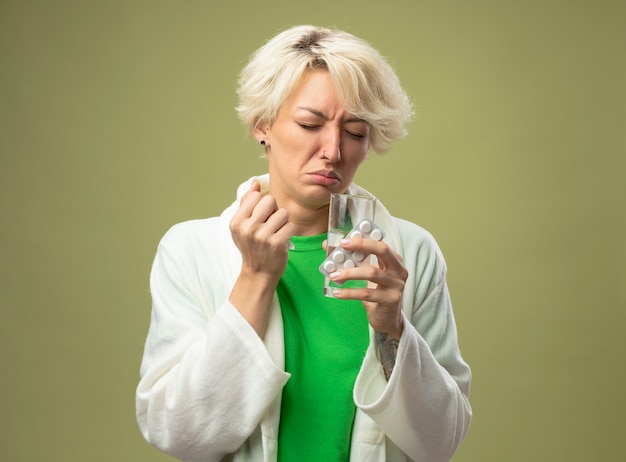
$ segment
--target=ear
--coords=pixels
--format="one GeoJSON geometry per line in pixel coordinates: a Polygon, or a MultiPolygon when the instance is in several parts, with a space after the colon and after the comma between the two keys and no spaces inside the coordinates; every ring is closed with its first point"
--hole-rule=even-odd
{"type": "Polygon", "coordinates": [[[269,130],[269,124],[268,124],[264,122],[260,122],[255,126],[254,131],[254,136],[255,138],[258,142],[267,141],[268,134],[269,130]]]}

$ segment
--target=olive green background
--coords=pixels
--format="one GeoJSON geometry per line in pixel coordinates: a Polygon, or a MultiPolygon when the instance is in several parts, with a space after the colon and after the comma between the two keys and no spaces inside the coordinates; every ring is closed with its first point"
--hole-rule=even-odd
{"type": "Polygon", "coordinates": [[[142,440],[134,419],[134,392],[150,311],[148,274],[158,240],[174,222],[217,214],[234,198],[234,188],[248,176],[266,171],[259,147],[241,128],[234,113],[236,76],[249,54],[284,27],[302,23],[336,26],[366,38],[392,61],[417,108],[409,136],[386,155],[367,160],[357,180],[377,194],[393,213],[423,225],[435,235],[446,256],[462,351],[475,372],[471,399],[475,415],[472,430],[454,461],[565,461],[616,460],[623,451],[625,399],[626,267],[625,171],[626,165],[626,3],[622,1],[391,1],[252,2],[164,1],[1,1],[0,6],[0,238],[1,245],[0,402],[0,459],[8,461],[171,461],[142,440]]]}

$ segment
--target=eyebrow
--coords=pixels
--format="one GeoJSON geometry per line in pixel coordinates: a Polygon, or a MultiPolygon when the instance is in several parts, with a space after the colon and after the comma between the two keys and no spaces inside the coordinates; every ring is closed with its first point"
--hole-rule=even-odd
{"type": "MultiPolygon", "coordinates": [[[[299,106],[296,108],[305,110],[317,116],[326,120],[330,119],[326,114],[321,111],[318,110],[307,106],[299,106]]],[[[367,123],[366,121],[360,118],[356,117],[352,117],[348,119],[343,122],[363,122],[367,123]]]]}

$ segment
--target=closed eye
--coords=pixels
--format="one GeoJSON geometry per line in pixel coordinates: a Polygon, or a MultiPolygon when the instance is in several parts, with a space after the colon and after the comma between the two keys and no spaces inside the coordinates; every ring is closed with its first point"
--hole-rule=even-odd
{"type": "Polygon", "coordinates": [[[308,124],[298,123],[298,125],[302,128],[306,130],[310,130],[312,131],[320,128],[320,126],[318,125],[312,125],[308,124]]]}
{"type": "Polygon", "coordinates": [[[346,130],[346,134],[347,133],[352,137],[359,140],[365,138],[365,135],[362,134],[349,131],[346,130]]]}

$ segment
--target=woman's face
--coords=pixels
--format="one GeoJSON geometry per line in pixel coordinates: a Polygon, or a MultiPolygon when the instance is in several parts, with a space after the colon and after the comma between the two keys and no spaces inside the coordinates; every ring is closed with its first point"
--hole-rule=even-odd
{"type": "Polygon", "coordinates": [[[270,126],[259,125],[255,133],[257,139],[265,141],[269,167],[271,193],[282,207],[295,201],[301,206],[315,209],[328,205],[330,193],[344,193],[351,183],[359,166],[366,157],[369,145],[370,128],[368,123],[353,116],[340,103],[329,73],[325,71],[311,71],[306,75],[280,109],[276,119],[270,126]]]}

